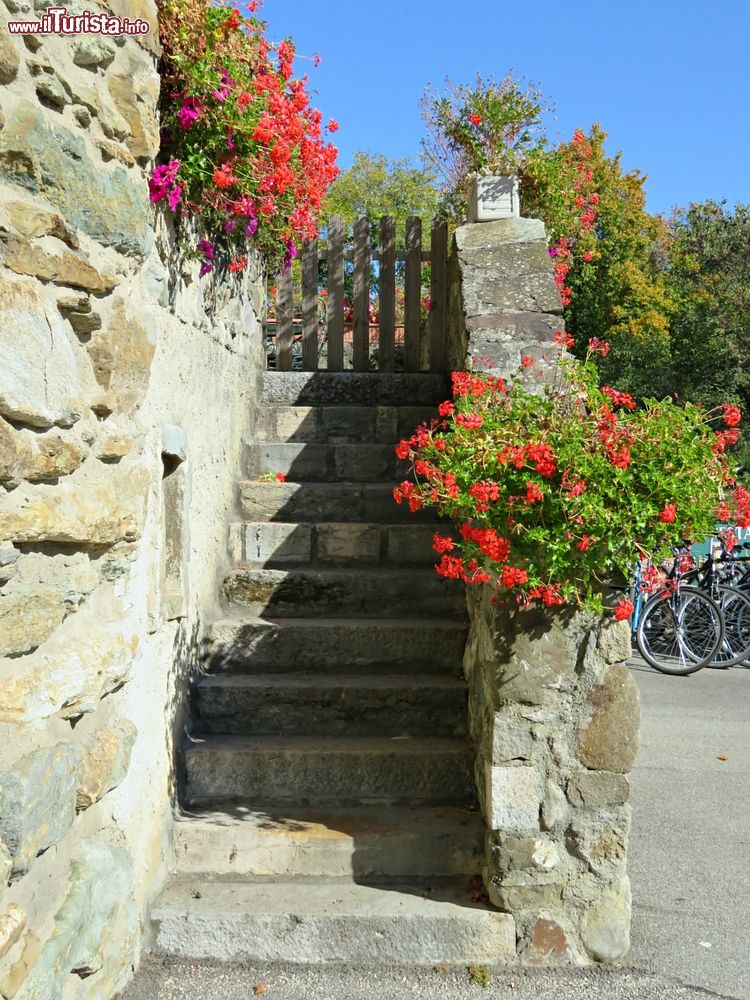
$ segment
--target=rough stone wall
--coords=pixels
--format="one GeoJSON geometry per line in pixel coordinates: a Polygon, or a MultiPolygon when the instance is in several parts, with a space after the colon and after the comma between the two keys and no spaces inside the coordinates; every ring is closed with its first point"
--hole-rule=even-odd
{"type": "Polygon", "coordinates": [[[493,607],[489,589],[471,589],[468,595],[471,623],[464,664],[470,691],[470,725],[476,748],[476,782],[488,832],[485,883],[491,902],[517,919],[519,959],[529,965],[618,961],[629,949],[630,893],[626,870],[630,818],[628,774],[639,749],[639,691],[624,661],[631,656],[629,624],[569,612],[493,607]]]}
{"type": "MultiPolygon", "coordinates": [[[[211,614],[244,439],[251,435],[263,348],[256,318],[260,284],[255,280],[197,280],[197,263],[181,261],[168,223],[149,203],[146,176],[159,144],[156,9],[151,0],[109,0],[85,6],[150,21],[152,33],[135,37],[12,37],[0,26],[0,995],[7,1000],[106,999],[124,985],[137,958],[146,908],[168,869],[175,742],[181,736],[185,691],[197,661],[203,618],[211,614]]],[[[32,0],[3,0],[0,21],[33,15],[32,0]]]]}
{"type": "MultiPolygon", "coordinates": [[[[570,611],[564,613],[493,606],[489,589],[470,587],[467,593],[471,626],[463,664],[469,687],[470,727],[476,750],[475,778],[487,830],[485,884],[491,903],[515,916],[520,962],[531,965],[619,961],[629,950],[630,894],[626,866],[630,821],[628,778],[639,748],[639,688],[623,663],[632,654],[627,623],[604,622],[570,611]]],[[[554,279],[542,222],[523,218],[462,226],[456,232],[451,261],[448,356],[451,369],[461,370],[470,365],[508,377],[517,371],[524,354],[541,361],[550,348],[554,332],[563,327],[561,302],[554,279]]],[[[526,375],[527,382],[546,372],[543,362],[526,375]]]]}
{"type": "Polygon", "coordinates": [[[540,360],[549,349],[554,333],[562,327],[562,304],[553,276],[543,224],[539,219],[509,218],[493,222],[463,225],[456,230],[449,265],[449,290],[447,355],[449,370],[463,370],[470,360],[472,367],[507,373],[518,368],[524,354],[540,360]]]}

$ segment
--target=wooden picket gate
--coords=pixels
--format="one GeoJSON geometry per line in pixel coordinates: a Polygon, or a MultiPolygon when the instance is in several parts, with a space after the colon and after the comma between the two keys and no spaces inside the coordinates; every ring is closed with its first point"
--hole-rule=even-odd
{"type": "Polygon", "coordinates": [[[343,219],[334,216],[327,227],[327,247],[319,247],[317,239],[304,243],[301,252],[301,295],[296,302],[292,269],[276,279],[276,316],[265,324],[270,366],[279,371],[302,370],[321,371],[321,355],[326,356],[324,370],[340,372],[346,370],[391,372],[396,370],[444,372],[447,313],[448,257],[448,224],[440,219],[431,226],[430,250],[422,250],[422,220],[411,216],[406,223],[405,251],[396,251],[395,220],[385,216],[380,221],[378,247],[371,246],[371,224],[365,216],[355,220],[353,245],[346,246],[343,219]],[[425,261],[430,263],[429,306],[426,331],[422,319],[422,268],[425,261]],[[397,266],[403,262],[403,326],[396,321],[397,266]],[[376,323],[371,322],[371,269],[374,261],[378,276],[378,313],[376,323]],[[345,323],[345,281],[348,273],[351,277],[350,324],[345,323]],[[319,317],[319,296],[325,295],[325,318],[319,317]],[[345,351],[345,344],[352,344],[348,356],[345,351]]]}

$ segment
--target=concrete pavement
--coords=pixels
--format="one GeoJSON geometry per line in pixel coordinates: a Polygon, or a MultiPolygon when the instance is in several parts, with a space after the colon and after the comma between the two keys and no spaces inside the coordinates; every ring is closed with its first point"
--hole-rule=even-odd
{"type": "Polygon", "coordinates": [[[702,671],[683,679],[665,676],[635,662],[632,668],[642,694],[642,751],[632,779],[633,827],[629,862],[633,893],[632,951],[627,966],[621,969],[569,970],[539,973],[502,972],[494,974],[487,989],[470,981],[465,969],[451,972],[357,969],[246,968],[147,962],[123,1000],[243,1000],[261,994],[272,1000],[402,1000],[465,1000],[472,997],[508,997],[517,1000],[687,1000],[710,997],[750,1000],[750,670],[702,671]]]}

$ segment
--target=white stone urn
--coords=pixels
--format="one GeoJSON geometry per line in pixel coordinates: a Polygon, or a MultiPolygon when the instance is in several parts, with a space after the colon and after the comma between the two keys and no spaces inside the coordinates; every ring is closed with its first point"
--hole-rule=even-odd
{"type": "Polygon", "coordinates": [[[517,175],[500,175],[474,174],[471,178],[468,217],[469,223],[492,221],[520,216],[519,184],[517,175]]]}

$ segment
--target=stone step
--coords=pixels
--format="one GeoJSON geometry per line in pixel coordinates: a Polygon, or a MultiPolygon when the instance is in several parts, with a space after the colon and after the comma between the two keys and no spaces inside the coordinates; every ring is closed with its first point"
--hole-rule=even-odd
{"type": "Polygon", "coordinates": [[[366,569],[334,568],[328,569],[306,568],[272,569],[238,568],[227,575],[222,586],[222,599],[227,607],[241,607],[250,615],[277,615],[293,617],[308,617],[317,613],[338,617],[363,616],[378,616],[391,617],[396,615],[465,617],[467,613],[464,587],[455,581],[441,577],[433,570],[426,567],[413,569],[371,568],[366,569]]]}
{"type": "Polygon", "coordinates": [[[396,458],[393,444],[309,443],[300,442],[284,443],[272,442],[253,446],[249,451],[248,471],[258,477],[271,473],[284,475],[289,482],[366,482],[401,481],[409,475],[410,463],[396,458]]]}
{"type": "Polygon", "coordinates": [[[295,405],[316,406],[434,406],[450,397],[449,380],[445,375],[395,373],[263,372],[263,402],[266,407],[295,405]]]}
{"type": "Polygon", "coordinates": [[[418,677],[406,675],[320,675],[297,672],[288,674],[212,675],[202,678],[194,690],[195,722],[200,733],[263,735],[428,735],[438,733],[449,736],[464,735],[467,729],[467,688],[462,679],[448,676],[423,674],[418,677]]]}
{"type": "Polygon", "coordinates": [[[175,855],[180,875],[214,874],[223,876],[332,877],[359,876],[426,877],[430,876],[473,875],[482,869],[485,831],[480,812],[451,807],[422,808],[366,806],[347,810],[291,808],[280,810],[249,810],[243,807],[180,816],[174,826],[175,855]]]}
{"type": "Polygon", "coordinates": [[[302,482],[267,482],[255,480],[240,481],[240,506],[243,517],[254,521],[295,523],[302,522],[330,522],[441,523],[434,509],[427,509],[412,513],[406,503],[397,504],[393,497],[394,482],[302,482]]]}
{"type": "Polygon", "coordinates": [[[270,406],[261,410],[258,417],[255,440],[270,442],[306,442],[310,443],[347,442],[378,443],[394,446],[400,439],[410,436],[420,424],[437,416],[436,406],[300,406],[270,406]]]}
{"type": "Polygon", "coordinates": [[[436,525],[424,524],[406,524],[392,525],[343,522],[327,523],[288,524],[279,522],[241,522],[231,526],[229,543],[230,557],[233,563],[272,568],[303,564],[326,566],[375,564],[392,565],[434,565],[439,559],[432,546],[436,525]]]}
{"type": "Polygon", "coordinates": [[[164,956],[232,962],[292,963],[299,965],[355,964],[359,966],[461,964],[501,964],[515,961],[515,921],[510,914],[501,913],[480,902],[472,902],[468,879],[362,885],[349,879],[291,880],[248,879],[231,881],[209,881],[196,877],[172,879],[157,899],[151,913],[155,953],[164,956]]]}
{"type": "Polygon", "coordinates": [[[266,807],[292,803],[296,805],[330,805],[420,802],[435,804],[473,805],[475,798],[472,771],[472,755],[464,739],[393,737],[276,737],[212,736],[192,743],[186,748],[187,800],[190,805],[212,806],[231,801],[266,807]]]}
{"type": "Polygon", "coordinates": [[[395,618],[387,619],[350,618],[328,619],[313,618],[281,619],[236,616],[219,620],[212,625],[205,649],[205,664],[208,670],[254,673],[301,671],[328,673],[367,674],[380,673],[445,673],[462,677],[462,662],[468,629],[467,622],[442,618],[430,619],[395,618]]]}

